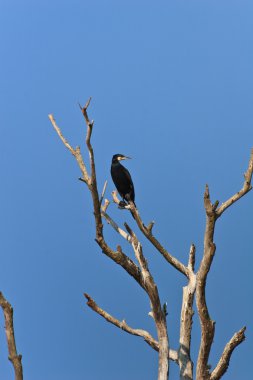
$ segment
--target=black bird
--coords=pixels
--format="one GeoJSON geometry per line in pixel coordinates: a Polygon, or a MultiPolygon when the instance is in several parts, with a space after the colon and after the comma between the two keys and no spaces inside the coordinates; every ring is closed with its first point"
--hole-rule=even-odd
{"type": "Polygon", "coordinates": [[[129,159],[130,157],[125,156],[122,154],[115,154],[112,158],[111,171],[111,175],[114,183],[120,195],[123,199],[129,203],[129,201],[132,201],[136,207],[134,202],[135,200],[135,194],[134,187],[131,176],[128,170],[122,165],[120,163],[121,160],[129,159]]]}

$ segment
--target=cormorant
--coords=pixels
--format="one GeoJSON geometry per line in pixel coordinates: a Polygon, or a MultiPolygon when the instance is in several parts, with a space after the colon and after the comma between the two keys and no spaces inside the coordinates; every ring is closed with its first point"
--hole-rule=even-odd
{"type": "Polygon", "coordinates": [[[121,197],[127,202],[132,201],[136,207],[134,202],[135,200],[135,194],[134,187],[131,176],[128,170],[122,165],[120,163],[121,160],[129,159],[130,157],[125,156],[122,154],[115,154],[112,158],[111,171],[111,175],[114,183],[121,197]]]}

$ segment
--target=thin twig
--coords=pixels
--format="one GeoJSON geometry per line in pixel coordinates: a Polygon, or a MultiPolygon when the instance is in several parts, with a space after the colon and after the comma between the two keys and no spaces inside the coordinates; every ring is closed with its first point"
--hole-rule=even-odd
{"type": "Polygon", "coordinates": [[[101,211],[106,212],[108,207],[109,207],[110,203],[111,202],[107,199],[105,199],[105,201],[103,205],[101,205],[101,211]]]}
{"type": "Polygon", "coordinates": [[[65,146],[69,149],[71,153],[75,156],[75,149],[71,146],[67,140],[63,135],[60,129],[57,125],[53,115],[51,114],[48,115],[48,116],[55,130],[65,146]]]}
{"type": "Polygon", "coordinates": [[[245,179],[242,189],[235,194],[231,197],[218,208],[216,212],[217,217],[220,217],[225,210],[237,201],[246,194],[252,189],[251,180],[252,182],[253,164],[253,149],[252,147],[251,151],[249,163],[247,170],[244,175],[244,179],[245,179]]]}
{"type": "Polygon", "coordinates": [[[155,223],[156,222],[152,221],[147,225],[147,229],[148,233],[150,233],[151,235],[153,227],[155,223]]]}
{"type": "Polygon", "coordinates": [[[80,147],[76,147],[76,149],[75,149],[71,146],[67,140],[63,135],[60,128],[58,127],[54,118],[52,114],[48,115],[48,116],[54,128],[61,140],[65,146],[72,154],[76,159],[82,173],[83,177],[81,178],[80,179],[86,183],[88,185],[89,185],[90,179],[85,165],[80,151],[80,147]]]}
{"type": "Polygon", "coordinates": [[[102,205],[106,189],[108,181],[106,180],[104,184],[104,186],[101,194],[100,201],[100,207],[102,205]]]}

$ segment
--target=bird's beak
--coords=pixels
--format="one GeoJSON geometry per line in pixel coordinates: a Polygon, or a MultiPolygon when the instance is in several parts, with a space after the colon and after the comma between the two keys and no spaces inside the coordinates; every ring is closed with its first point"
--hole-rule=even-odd
{"type": "Polygon", "coordinates": [[[131,157],[125,156],[121,158],[121,160],[130,159],[131,159],[131,157]]]}

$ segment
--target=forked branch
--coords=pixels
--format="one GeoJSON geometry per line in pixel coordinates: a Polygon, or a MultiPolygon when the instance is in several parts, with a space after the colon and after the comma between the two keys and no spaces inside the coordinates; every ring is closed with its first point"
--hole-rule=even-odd
{"type": "Polygon", "coordinates": [[[169,367],[169,363],[167,359],[169,354],[169,341],[167,331],[166,316],[162,309],[158,290],[150,271],[148,265],[146,258],[145,258],[142,250],[142,246],[137,237],[131,228],[125,223],[125,226],[128,232],[132,239],[132,245],[135,255],[140,267],[145,288],[146,291],[149,297],[152,309],[152,313],[156,326],[158,336],[159,346],[159,361],[158,380],[166,380],[168,376],[169,367]]]}
{"type": "MultiPolygon", "coordinates": [[[[209,380],[211,375],[209,369],[208,361],[215,331],[215,322],[210,318],[206,301],[206,295],[205,293],[207,276],[213,260],[216,248],[214,241],[215,222],[221,216],[224,211],[252,189],[251,180],[252,180],[253,164],[253,148],[251,152],[249,163],[246,173],[244,175],[245,181],[242,189],[225,202],[218,208],[218,200],[213,204],[211,203],[208,185],[206,185],[204,196],[204,204],[206,212],[206,226],[204,238],[204,251],[202,260],[197,274],[196,299],[197,306],[201,327],[201,340],[197,364],[196,376],[197,380],[209,380]]],[[[223,356],[223,361],[227,361],[227,367],[233,349],[228,356],[223,356]]]]}
{"type": "Polygon", "coordinates": [[[204,238],[204,251],[203,256],[196,278],[196,303],[201,325],[201,340],[197,362],[196,379],[199,380],[209,380],[209,369],[208,362],[210,351],[214,336],[215,330],[215,323],[210,317],[206,301],[206,283],[207,277],[215,252],[216,247],[213,241],[215,224],[216,219],[215,215],[215,211],[211,202],[208,185],[206,185],[204,196],[204,204],[206,212],[206,226],[204,238]]]}
{"type": "MultiPolygon", "coordinates": [[[[90,141],[94,122],[89,120],[87,109],[90,103],[90,98],[84,107],[80,107],[87,126],[86,143],[89,152],[91,176],[89,176],[80,152],[80,148],[73,149],[64,137],[56,123],[52,115],[49,115],[50,120],[63,143],[71,152],[75,157],[83,174],[82,181],[86,183],[91,194],[92,198],[96,229],[96,241],[104,253],[118,264],[122,266],[137,282],[147,293],[150,288],[151,281],[146,279],[144,275],[143,268],[140,269],[132,260],[123,253],[120,246],[117,247],[117,251],[114,251],[109,247],[104,238],[103,231],[102,215],[106,218],[106,207],[101,209],[101,201],[104,195],[103,191],[100,199],[97,186],[95,163],[93,149],[90,141]]],[[[153,311],[156,315],[155,322],[158,329],[159,353],[159,361],[158,380],[166,380],[168,372],[168,358],[169,350],[166,323],[161,307],[153,311]]],[[[153,299],[151,300],[153,307],[157,307],[159,298],[156,286],[154,286],[152,295],[153,299]]],[[[119,233],[120,231],[115,224],[114,227],[119,233]]]]}
{"type": "Polygon", "coordinates": [[[93,123],[89,121],[87,113],[87,108],[89,104],[89,100],[82,110],[84,116],[87,123],[87,132],[86,141],[90,154],[91,173],[91,177],[89,177],[88,172],[80,151],[80,148],[78,147],[74,149],[63,135],[54,118],[53,115],[49,115],[49,118],[53,126],[61,140],[65,146],[74,156],[78,164],[82,174],[82,179],[86,184],[91,194],[93,202],[94,213],[96,228],[96,241],[101,248],[103,253],[104,253],[109,257],[116,263],[124,268],[137,282],[143,288],[142,278],[140,270],[136,264],[126,255],[125,255],[121,249],[116,251],[110,248],[106,242],[103,235],[103,228],[101,212],[99,195],[98,194],[93,150],[91,146],[90,141],[92,130],[93,123]]]}
{"type": "MultiPolygon", "coordinates": [[[[188,268],[182,263],[168,252],[155,237],[152,233],[152,229],[154,224],[154,222],[149,223],[148,227],[144,224],[140,216],[139,212],[136,208],[133,202],[129,201],[130,205],[126,206],[126,208],[129,208],[139,228],[144,235],[151,243],[162,255],[166,260],[168,262],[176,269],[187,277],[189,276],[188,268]]],[[[114,202],[119,205],[120,204],[120,200],[118,199],[116,191],[115,190],[112,194],[114,202]]]]}
{"type": "Polygon", "coordinates": [[[110,224],[113,229],[120,235],[130,243],[131,243],[132,239],[130,235],[117,224],[110,216],[107,212],[107,208],[108,208],[110,202],[106,198],[104,205],[101,206],[101,213],[102,217],[106,220],[108,224],[110,224]]]}
{"type": "MultiPolygon", "coordinates": [[[[126,332],[132,335],[138,336],[143,338],[148,345],[158,352],[159,352],[159,345],[158,341],[153,338],[150,333],[142,329],[134,329],[127,324],[125,320],[121,321],[120,321],[99,307],[93,299],[86,293],[83,295],[85,296],[87,300],[87,304],[90,308],[101,316],[109,322],[126,332]]],[[[178,356],[177,351],[173,350],[169,350],[169,359],[176,362],[178,361],[178,356]]]]}

